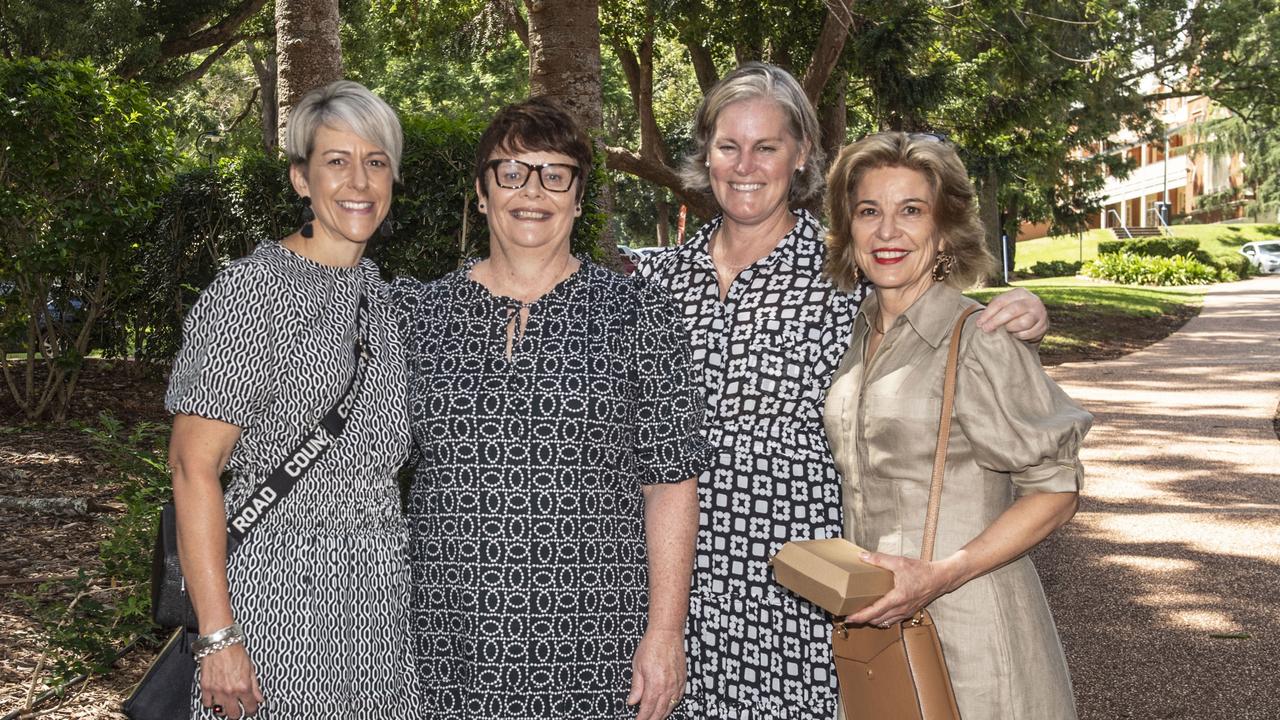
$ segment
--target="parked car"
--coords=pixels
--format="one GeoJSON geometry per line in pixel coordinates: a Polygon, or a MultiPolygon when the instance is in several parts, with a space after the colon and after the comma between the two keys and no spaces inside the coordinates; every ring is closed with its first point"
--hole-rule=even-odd
{"type": "Polygon", "coordinates": [[[1240,247],[1238,252],[1248,258],[1259,272],[1271,274],[1280,272],[1280,240],[1249,242],[1240,247]]]}
{"type": "Polygon", "coordinates": [[[631,248],[627,246],[619,245],[617,247],[619,255],[619,263],[624,274],[629,275],[634,272],[638,263],[641,259],[639,255],[631,248]]]}

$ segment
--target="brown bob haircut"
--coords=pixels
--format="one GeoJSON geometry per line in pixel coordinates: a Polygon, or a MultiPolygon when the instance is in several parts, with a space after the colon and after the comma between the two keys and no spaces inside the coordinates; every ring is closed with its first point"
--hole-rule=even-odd
{"type": "Polygon", "coordinates": [[[489,173],[487,164],[494,152],[555,152],[567,155],[574,160],[579,169],[577,196],[580,202],[585,191],[586,181],[592,170],[592,146],[589,138],[572,117],[551,99],[539,95],[520,102],[508,105],[499,111],[481,136],[478,147],[474,169],[474,176],[483,196],[487,197],[488,190],[486,177],[489,173]]]}
{"type": "Polygon", "coordinates": [[[966,170],[952,145],[933,135],[882,132],[865,137],[845,147],[830,170],[827,181],[826,206],[830,223],[827,241],[826,273],[835,285],[844,291],[852,291],[861,273],[856,265],[852,232],[852,215],[858,184],[867,173],[875,169],[899,167],[918,171],[926,177],[934,195],[932,211],[934,223],[942,241],[942,247],[955,258],[955,266],[944,282],[959,289],[967,289],[985,277],[996,265],[986,245],[984,229],[978,215],[975,193],[966,170]]]}

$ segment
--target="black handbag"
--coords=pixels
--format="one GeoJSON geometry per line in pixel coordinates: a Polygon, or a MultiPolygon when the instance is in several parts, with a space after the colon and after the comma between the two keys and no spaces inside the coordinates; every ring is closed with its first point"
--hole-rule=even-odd
{"type": "Polygon", "coordinates": [[[190,648],[191,633],[184,628],[178,628],[172,633],[132,694],[123,704],[123,712],[133,720],[175,720],[190,717],[196,662],[190,648]]]}
{"type": "MultiPolygon", "coordinates": [[[[151,592],[153,619],[162,627],[176,629],[129,698],[123,704],[124,713],[133,720],[171,720],[188,716],[196,664],[189,645],[198,632],[197,618],[187,593],[178,552],[175,508],[171,502],[162,507],[153,558],[151,592]]],[[[348,415],[363,383],[367,368],[363,328],[368,303],[362,295],[357,310],[357,340],[354,346],[356,369],[339,398],[311,432],[296,445],[274,471],[257,486],[240,508],[228,517],[228,559],[245,537],[293,488],[321,458],[343,433],[348,415]]]]}
{"type": "Polygon", "coordinates": [[[175,506],[167,502],[162,508],[153,556],[151,586],[152,615],[157,624],[166,628],[183,628],[194,631],[199,628],[192,605],[186,594],[177,547],[175,506]]]}

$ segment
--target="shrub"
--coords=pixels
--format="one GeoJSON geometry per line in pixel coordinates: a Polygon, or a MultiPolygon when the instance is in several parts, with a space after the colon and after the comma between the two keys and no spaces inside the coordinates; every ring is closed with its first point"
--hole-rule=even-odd
{"type": "Polygon", "coordinates": [[[1172,258],[1141,256],[1130,253],[1109,253],[1085,263],[1081,271],[1085,276],[1126,284],[1153,285],[1179,285],[1210,284],[1220,280],[1220,271],[1189,256],[1177,256],[1172,258]]]}
{"type": "Polygon", "coordinates": [[[30,420],[46,416],[63,419],[75,388],[84,357],[92,347],[95,327],[137,280],[130,238],[151,216],[170,168],[172,137],[165,106],[152,98],[143,84],[114,80],[88,63],[0,58],[0,97],[6,112],[0,112],[0,279],[13,284],[0,298],[5,383],[18,407],[30,420]],[[26,353],[25,377],[16,379],[7,354],[16,350],[26,353]]]}
{"type": "Polygon", "coordinates": [[[1193,254],[1199,251],[1199,241],[1191,238],[1162,237],[1124,239],[1123,240],[1101,241],[1098,245],[1098,255],[1122,253],[1126,252],[1134,255],[1171,258],[1177,256],[1185,256],[1193,254]]]}
{"type": "Polygon", "coordinates": [[[1054,277],[1073,276],[1079,273],[1082,265],[1081,261],[1073,261],[1054,260],[1050,261],[1040,261],[1033,264],[1027,273],[1033,277],[1045,278],[1054,277]]]}

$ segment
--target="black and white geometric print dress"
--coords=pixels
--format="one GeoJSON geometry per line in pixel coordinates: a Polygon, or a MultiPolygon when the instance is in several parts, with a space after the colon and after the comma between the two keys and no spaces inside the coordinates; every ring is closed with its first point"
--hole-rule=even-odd
{"type": "Polygon", "coordinates": [[[411,430],[419,457],[409,502],[415,646],[424,699],[424,718],[435,720],[545,720],[551,718],[630,718],[636,714],[625,705],[634,653],[647,624],[648,575],[642,489],[647,484],[680,482],[696,476],[709,462],[702,430],[702,394],[691,364],[687,334],[662,290],[584,261],[580,269],[534,303],[509,360],[505,350],[509,313],[519,310],[519,302],[496,296],[468,277],[473,263],[433,283],[397,279],[391,287],[407,349],[411,430]]]}
{"type": "Polygon", "coordinates": [[[715,453],[713,467],[699,478],[701,520],[687,637],[690,671],[689,696],[679,710],[688,718],[733,718],[739,720],[830,720],[836,715],[837,691],[830,650],[830,620],[824,612],[776,584],[766,562],[787,540],[842,536],[839,478],[827,445],[822,418],[823,401],[830,379],[847,347],[854,317],[866,290],[842,293],[820,274],[825,256],[822,228],[811,214],[798,210],[796,224],[769,255],[739,273],[723,302],[707,244],[721,221],[715,218],[680,246],[658,254],[638,269],[638,273],[665,287],[679,303],[707,389],[707,434],[715,453]]]}
{"type": "MultiPolygon", "coordinates": [[[[369,355],[367,373],[344,431],[328,452],[248,535],[229,560],[228,575],[233,615],[241,625],[265,700],[256,720],[289,720],[306,717],[421,718],[409,638],[407,536],[395,475],[409,450],[402,348],[387,300],[388,290],[370,260],[350,268],[325,267],[270,241],[222,271],[201,295],[185,321],[183,346],[175,362],[166,398],[168,411],[221,420],[243,429],[227,464],[233,478],[224,496],[230,513],[337,400],[354,370],[357,298],[364,292],[369,304],[364,323],[369,355]]],[[[192,701],[192,718],[217,718],[200,705],[198,670],[192,701]]]]}

